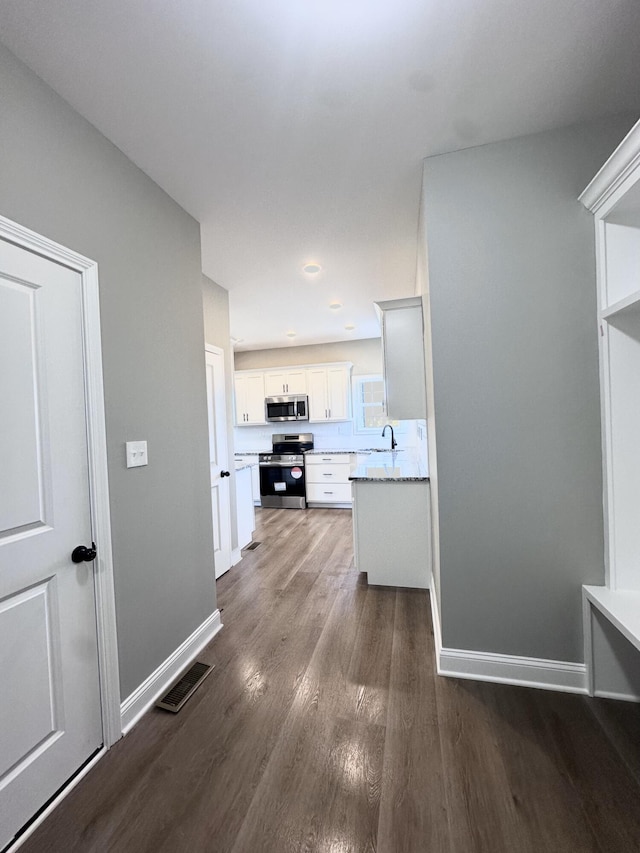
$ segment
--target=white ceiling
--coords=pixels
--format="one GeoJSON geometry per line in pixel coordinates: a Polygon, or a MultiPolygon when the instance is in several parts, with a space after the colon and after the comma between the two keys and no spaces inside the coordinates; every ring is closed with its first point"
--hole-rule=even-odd
{"type": "Polygon", "coordinates": [[[106,0],[0,0],[0,39],[121,149],[202,224],[203,272],[230,291],[232,336],[243,339],[237,349],[307,344],[378,335],[372,301],[414,294],[421,160],[426,156],[555,127],[640,106],[640,2],[636,0],[106,0]],[[323,271],[312,279],[300,270],[308,260],[322,264],[323,271]],[[327,307],[334,299],[344,304],[338,312],[327,307]]]}

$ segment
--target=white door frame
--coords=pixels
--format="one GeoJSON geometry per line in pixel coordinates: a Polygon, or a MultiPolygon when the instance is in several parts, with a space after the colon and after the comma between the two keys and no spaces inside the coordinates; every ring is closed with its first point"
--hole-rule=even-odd
{"type": "Polygon", "coordinates": [[[97,559],[93,562],[94,570],[100,698],[104,747],[108,750],[122,735],[114,583],[108,481],[101,342],[98,277],[97,263],[30,230],[0,215],[0,238],[61,264],[79,273],[81,280],[82,320],[90,502],[92,532],[98,547],[97,559]]]}

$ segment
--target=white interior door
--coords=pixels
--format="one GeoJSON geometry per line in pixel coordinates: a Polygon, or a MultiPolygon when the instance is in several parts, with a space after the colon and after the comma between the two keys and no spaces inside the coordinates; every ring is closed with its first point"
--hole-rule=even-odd
{"type": "Polygon", "coordinates": [[[229,483],[230,475],[226,423],[224,356],[223,351],[212,347],[208,347],[205,353],[206,361],[206,376],[208,411],[211,493],[214,540],[214,555],[215,577],[219,577],[231,567],[232,555],[231,538],[230,493],[229,483]]]}
{"type": "Polygon", "coordinates": [[[93,563],[72,563],[71,553],[77,545],[90,546],[92,537],[89,494],[82,330],[81,274],[0,239],[0,674],[3,694],[0,703],[0,849],[102,744],[93,563]]]}

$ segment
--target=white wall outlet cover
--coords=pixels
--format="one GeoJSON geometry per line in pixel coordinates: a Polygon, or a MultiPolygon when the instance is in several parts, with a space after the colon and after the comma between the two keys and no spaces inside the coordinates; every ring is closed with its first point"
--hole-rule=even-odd
{"type": "Polygon", "coordinates": [[[148,463],[147,441],[126,441],[126,462],[127,468],[143,466],[147,465],[148,463]]]}

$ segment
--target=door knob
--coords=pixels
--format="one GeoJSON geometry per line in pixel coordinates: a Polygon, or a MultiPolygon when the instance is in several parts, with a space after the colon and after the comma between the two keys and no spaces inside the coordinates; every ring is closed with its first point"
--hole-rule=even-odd
{"type": "Polygon", "coordinates": [[[87,562],[95,560],[97,553],[95,542],[92,542],[92,546],[91,548],[81,545],[78,546],[72,551],[71,558],[74,563],[87,562]]]}
{"type": "Polygon", "coordinates": [[[220,477],[228,477],[230,476],[230,472],[228,471],[221,471],[220,477]]]}

